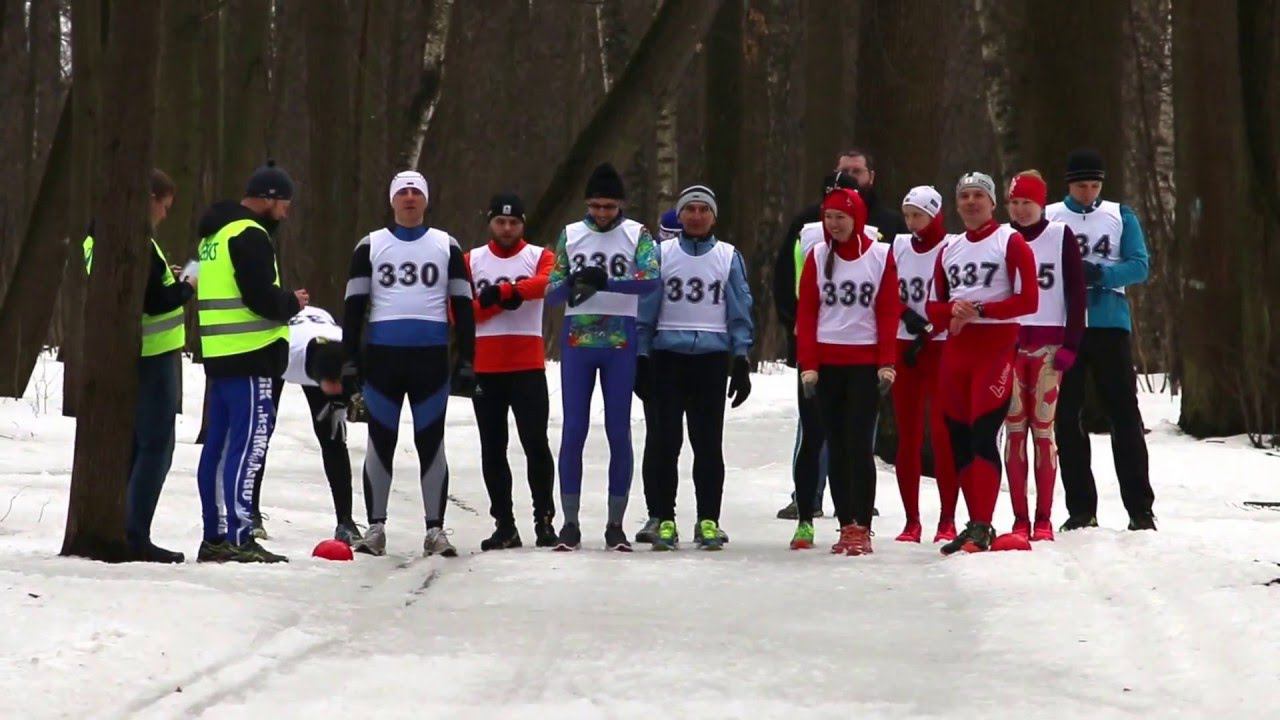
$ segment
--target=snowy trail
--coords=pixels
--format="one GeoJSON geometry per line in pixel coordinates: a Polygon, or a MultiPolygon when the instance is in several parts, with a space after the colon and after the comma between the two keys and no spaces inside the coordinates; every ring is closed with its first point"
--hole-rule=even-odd
{"type": "MultiPolygon", "coordinates": [[[[330,503],[300,393],[288,388],[263,494],[272,543],[294,560],[287,567],[111,566],[54,557],[61,539],[73,423],[15,400],[0,407],[0,579],[0,717],[212,718],[240,712],[265,717],[318,717],[353,712],[391,718],[436,714],[483,718],[630,718],[703,714],[724,718],[782,718],[801,710],[868,718],[938,718],[977,711],[991,717],[1274,717],[1274,689],[1280,678],[1280,587],[1265,587],[1280,571],[1280,513],[1244,510],[1239,501],[1280,497],[1280,461],[1239,443],[1194,443],[1170,428],[1177,406],[1167,398],[1144,396],[1161,533],[1127,534],[1104,438],[1094,438],[1104,528],[1068,535],[1031,552],[942,559],[932,545],[908,546],[891,542],[903,519],[892,470],[881,469],[875,555],[860,560],[785,549],[792,525],[771,517],[786,497],[794,418],[791,375],[762,375],[747,406],[729,414],[724,526],[733,539],[723,553],[606,553],[601,547],[606,461],[602,427],[592,426],[583,503],[584,551],[568,555],[530,549],[481,555],[477,544],[490,530],[470,407],[451,403],[447,441],[452,474],[449,521],[463,558],[420,559],[421,507],[411,442],[397,452],[387,556],[338,565],[308,558],[310,547],[332,530],[330,503]]],[[[189,368],[178,455],[157,517],[156,540],[194,552],[199,513],[193,478],[201,374],[189,368]]],[[[517,513],[526,542],[532,542],[522,456],[513,446],[517,513]]],[[[692,525],[693,492],[686,482],[679,499],[679,527],[687,537],[692,525]]],[[[926,531],[937,516],[937,496],[928,480],[921,492],[926,531]]],[[[642,522],[643,498],[637,477],[628,527],[642,522]]],[[[835,521],[819,520],[819,548],[835,539],[835,521]]],[[[364,431],[352,431],[353,464],[359,468],[364,431]]],[[[1002,497],[997,526],[1009,525],[1007,498],[1002,497]]],[[[553,409],[552,445],[558,445],[558,410],[553,409]]],[[[644,433],[636,407],[636,446],[644,433]]]]}

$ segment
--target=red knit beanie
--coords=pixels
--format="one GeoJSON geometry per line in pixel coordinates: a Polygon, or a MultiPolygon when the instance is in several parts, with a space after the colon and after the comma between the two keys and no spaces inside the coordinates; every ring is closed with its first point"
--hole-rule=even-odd
{"type": "Polygon", "coordinates": [[[858,193],[854,190],[842,188],[838,188],[827,194],[822,205],[823,211],[830,210],[839,210],[854,219],[854,226],[855,234],[861,234],[866,222],[867,210],[864,202],[858,193]]]}
{"type": "Polygon", "coordinates": [[[1043,179],[1034,175],[1022,174],[1014,177],[1009,190],[1008,198],[1013,199],[1017,198],[1031,201],[1043,208],[1046,202],[1047,194],[1047,186],[1043,179]]]}

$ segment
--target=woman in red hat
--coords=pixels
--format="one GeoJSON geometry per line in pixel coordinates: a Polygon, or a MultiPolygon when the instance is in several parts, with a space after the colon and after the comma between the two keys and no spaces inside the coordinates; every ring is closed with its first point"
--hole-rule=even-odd
{"type": "Polygon", "coordinates": [[[1008,226],[1028,241],[1035,257],[1039,301],[1036,313],[1020,318],[1019,347],[1014,363],[1014,389],[1005,425],[1006,437],[1004,456],[1015,520],[1012,531],[1025,546],[1025,540],[1054,540],[1050,518],[1058,462],[1053,430],[1061,377],[1073,365],[1084,332],[1086,299],[1082,259],[1075,236],[1065,223],[1049,221],[1044,215],[1047,187],[1042,177],[1035,169],[1015,175],[1008,193],[1008,210],[1011,220],[1008,226]],[[1032,437],[1037,497],[1034,530],[1029,515],[1027,492],[1029,471],[1026,444],[1029,429],[1032,437]]]}
{"type": "MultiPolygon", "coordinates": [[[[870,525],[874,511],[876,480],[873,446],[880,394],[887,391],[895,379],[896,337],[899,314],[897,273],[889,244],[875,242],[864,233],[867,209],[857,192],[840,188],[829,193],[822,204],[825,241],[813,247],[806,258],[800,278],[796,326],[798,367],[805,396],[817,396],[827,434],[830,457],[829,485],[841,527],[839,539],[830,549],[837,554],[862,555],[872,553],[870,525]]],[[[790,547],[794,549],[813,547],[813,523],[802,517],[790,547]]],[[[798,497],[810,497],[814,488],[797,488],[798,497]]]]}

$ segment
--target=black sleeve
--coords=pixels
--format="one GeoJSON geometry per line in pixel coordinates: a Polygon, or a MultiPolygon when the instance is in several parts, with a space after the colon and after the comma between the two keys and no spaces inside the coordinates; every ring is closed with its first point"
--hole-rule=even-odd
{"type": "Polygon", "coordinates": [[[796,304],[795,245],[801,230],[807,221],[805,213],[795,217],[782,239],[775,262],[773,281],[773,299],[779,323],[793,332],[795,324],[796,304]]]}
{"type": "Polygon", "coordinates": [[[290,290],[275,286],[276,275],[275,252],[267,234],[256,228],[250,228],[229,240],[229,250],[237,284],[244,302],[249,309],[262,317],[280,322],[286,322],[300,311],[298,300],[290,290]]]}
{"type": "Polygon", "coordinates": [[[180,308],[192,297],[194,291],[190,285],[184,282],[178,281],[171,285],[164,285],[166,266],[164,261],[159,254],[153,251],[150,255],[150,265],[144,297],[143,312],[149,315],[159,315],[180,308]]]}
{"type": "Polygon", "coordinates": [[[370,255],[370,245],[366,237],[356,247],[351,260],[344,304],[343,329],[343,342],[349,359],[359,362],[362,337],[370,297],[372,271],[370,255]]]}
{"type": "Polygon", "coordinates": [[[471,279],[463,253],[457,241],[453,240],[451,244],[448,274],[449,278],[449,293],[450,307],[453,321],[454,339],[457,344],[460,358],[468,362],[474,362],[475,324],[471,279]]]}

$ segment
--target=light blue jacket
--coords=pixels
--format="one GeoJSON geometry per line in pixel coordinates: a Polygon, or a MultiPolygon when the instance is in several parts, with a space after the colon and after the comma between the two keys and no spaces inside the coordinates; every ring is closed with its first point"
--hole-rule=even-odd
{"type": "MultiPolygon", "coordinates": [[[[734,355],[747,356],[754,341],[754,324],[752,318],[752,299],[741,254],[735,249],[725,295],[727,319],[727,332],[656,330],[661,306],[666,294],[663,287],[640,299],[637,323],[639,355],[649,355],[654,349],[687,354],[701,354],[717,352],[729,352],[734,355]]],[[[708,253],[718,241],[713,236],[708,239],[695,241],[682,233],[679,239],[681,248],[689,255],[698,256],[708,253]]]]}
{"type": "MultiPolygon", "coordinates": [[[[1117,328],[1132,332],[1132,325],[1129,304],[1126,296],[1111,290],[1145,282],[1149,275],[1149,258],[1143,231],[1137,216],[1130,207],[1121,204],[1122,233],[1120,243],[1121,261],[1113,265],[1101,266],[1102,274],[1100,283],[1087,287],[1087,328],[1117,328]]],[[[1086,208],[1067,195],[1063,202],[1071,212],[1086,214],[1095,210],[1101,199],[1092,207],[1086,208]]]]}

